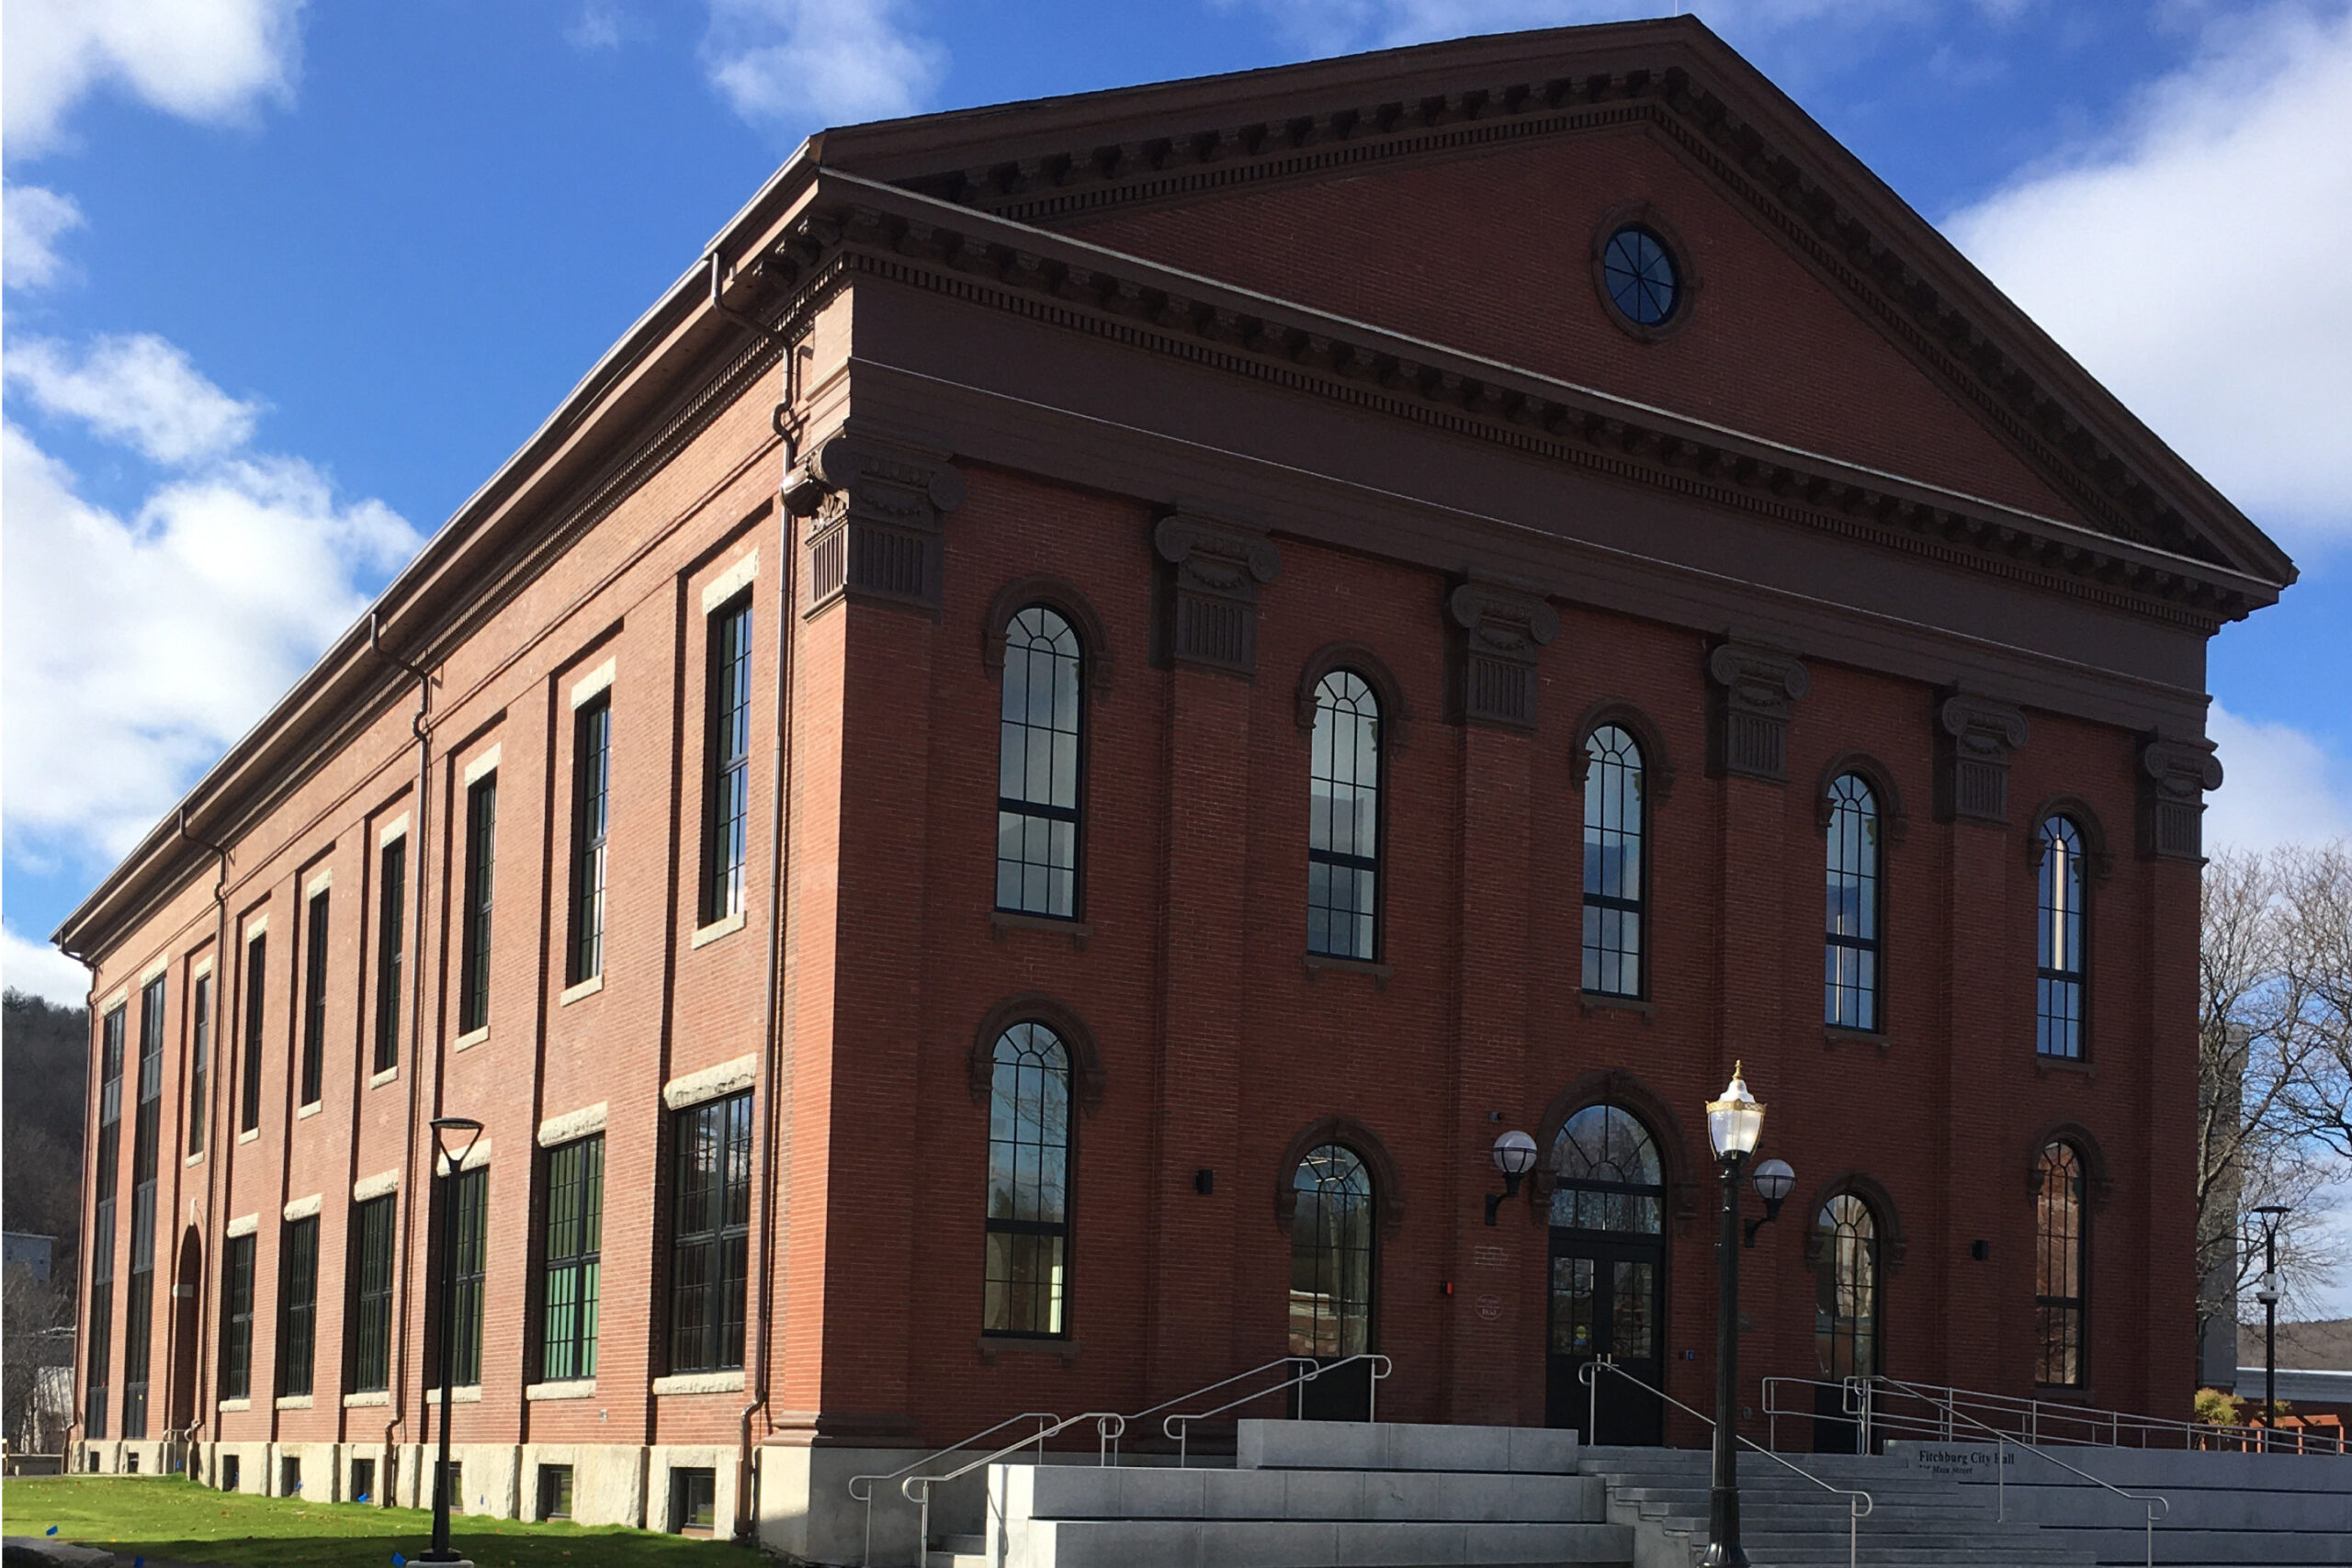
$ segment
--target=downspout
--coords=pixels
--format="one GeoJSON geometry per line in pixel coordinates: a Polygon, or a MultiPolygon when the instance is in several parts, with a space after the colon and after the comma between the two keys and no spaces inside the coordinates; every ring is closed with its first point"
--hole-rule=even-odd
{"type": "MultiPolygon", "coordinates": [[[[408,1016],[409,1048],[404,1065],[409,1083],[401,1190],[411,1220],[418,1199],[415,1181],[418,1100],[421,1069],[424,956],[427,907],[425,894],[432,858],[428,851],[430,737],[428,723],[431,682],[426,671],[381,648],[379,615],[369,613],[369,648],[418,681],[418,706],[412,718],[412,732],[417,745],[417,776],[411,832],[415,893],[405,965],[410,991],[408,1016]]],[[[395,1434],[404,1423],[406,1353],[410,1337],[413,1247],[405,1244],[413,1227],[403,1224],[399,1281],[400,1320],[392,1343],[391,1412],[383,1434],[384,1472],[378,1484],[378,1506],[391,1507],[397,1494],[395,1434]]]]}
{"type": "MultiPolygon", "coordinates": [[[[790,699],[795,664],[797,552],[794,541],[795,522],[782,500],[782,484],[776,507],[782,548],[778,670],[775,705],[767,963],[764,985],[763,1060],[758,1090],[762,1124],[762,1234],[758,1309],[753,1319],[751,1400],[741,1412],[732,1538],[740,1544],[756,1545],[757,1516],[753,1487],[753,1417],[763,1411],[769,1400],[769,1336],[776,1251],[775,1195],[778,1066],[782,1048],[779,1029],[786,901],[784,895],[791,786],[790,699]]],[[[797,397],[797,360],[791,341],[786,338],[783,399],[772,415],[772,424],[784,442],[786,482],[797,462],[798,442],[789,426],[797,397]]],[[[712,301],[719,309],[718,257],[712,254],[712,301]]],[[[781,339],[785,334],[762,327],[781,339]]]]}
{"type": "MultiPolygon", "coordinates": [[[[214,1063],[208,1066],[208,1104],[204,1107],[207,1156],[204,1266],[209,1276],[215,1255],[211,1234],[217,1215],[216,1187],[224,1156],[211,1111],[220,1098],[213,1090],[220,1077],[217,1069],[223,1036],[220,1028],[229,970],[226,951],[229,854],[227,846],[211,844],[196,837],[188,828],[187,808],[183,806],[178,811],[177,829],[182,839],[216,855],[216,933],[213,951],[212,1023],[210,1031],[214,1063]]],[[[195,1433],[209,1426],[208,1403],[204,1397],[205,1370],[209,1363],[211,1314],[199,1311],[197,1362],[192,1373],[197,1393],[181,1440],[192,1446],[195,1433]]],[[[203,1299],[201,1280],[196,1287],[198,1292],[186,1310],[198,1311],[193,1303],[203,1299]]]]}

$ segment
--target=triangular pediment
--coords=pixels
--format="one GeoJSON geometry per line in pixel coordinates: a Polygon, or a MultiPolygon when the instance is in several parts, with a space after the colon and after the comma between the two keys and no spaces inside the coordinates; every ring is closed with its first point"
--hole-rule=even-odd
{"type": "Polygon", "coordinates": [[[828,131],[818,147],[822,164],[1685,416],[2275,583],[2294,579],[2287,556],[2060,349],[1915,212],[1782,95],[1694,19],[1681,18],[1477,39],[1225,76],[828,131]],[[1694,282],[1686,324],[1660,342],[1626,334],[1602,304],[1592,262],[1597,234],[1611,216],[1638,209],[1670,233],[1694,282]]]}

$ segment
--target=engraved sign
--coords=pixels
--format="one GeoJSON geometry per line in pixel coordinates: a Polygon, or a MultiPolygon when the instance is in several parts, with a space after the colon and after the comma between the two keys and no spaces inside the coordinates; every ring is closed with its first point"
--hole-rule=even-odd
{"type": "Polygon", "coordinates": [[[1507,1266],[1507,1253],[1503,1247],[1495,1246],[1477,1246],[1473,1252],[1473,1261],[1475,1267],[1500,1269],[1507,1266]]]}
{"type": "Polygon", "coordinates": [[[1475,1303],[1475,1312],[1481,1321],[1491,1323],[1498,1321],[1503,1314],[1504,1303],[1500,1296],[1491,1293],[1479,1295],[1475,1303]]]}

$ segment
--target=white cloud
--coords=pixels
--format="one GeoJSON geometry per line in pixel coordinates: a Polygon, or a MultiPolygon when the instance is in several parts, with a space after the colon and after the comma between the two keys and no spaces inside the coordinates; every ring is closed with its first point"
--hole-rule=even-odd
{"type": "Polygon", "coordinates": [[[6,792],[10,856],[34,865],[62,856],[112,858],[126,851],[224,749],[254,722],[367,604],[366,585],[406,561],[421,542],[414,529],[378,501],[341,501],[325,475],[303,460],[247,450],[253,411],[212,389],[171,345],[146,339],[132,373],[107,381],[104,347],[49,382],[23,379],[69,395],[46,402],[181,468],[157,484],[128,518],[83,499],[73,472],[12,421],[0,426],[0,500],[7,569],[0,589],[0,680],[8,696],[0,715],[0,792],[6,792]],[[180,417],[146,397],[158,387],[192,400],[202,412],[180,417]],[[129,408],[108,408],[85,389],[111,384],[130,388],[129,408]]]}
{"type": "Polygon", "coordinates": [[[624,30],[617,0],[586,0],[579,15],[564,31],[565,41],[582,51],[616,49],[623,41],[624,30]]]}
{"type": "Polygon", "coordinates": [[[1957,244],[2060,342],[2239,504],[2291,537],[2352,536],[2352,7],[2296,6],[2221,17],[2188,66],[2143,90],[2119,134],[2032,171],[1944,225],[1957,244]]]}
{"type": "Polygon", "coordinates": [[[939,44],[910,29],[899,16],[899,0],[711,0],[711,23],[701,51],[711,82],[739,116],[752,122],[798,130],[915,113],[924,107],[945,73],[946,53],[939,44]]]}
{"type": "Polygon", "coordinates": [[[83,965],[43,942],[26,939],[11,929],[0,928],[0,986],[41,998],[58,1005],[80,1009],[89,1001],[89,973],[83,965]]]}
{"type": "Polygon", "coordinates": [[[2208,850],[2231,847],[2260,851],[2286,843],[2320,841],[2352,834],[2352,762],[2333,756],[2309,734],[2288,724],[2248,720],[2215,703],[2208,712],[2208,737],[2216,744],[2225,774],[2222,787],[2209,796],[2204,829],[2208,850]]]}
{"type": "Polygon", "coordinates": [[[54,244],[63,233],[83,225],[85,219],[77,204],[69,197],[38,186],[9,185],[0,189],[0,278],[7,288],[37,288],[54,283],[66,267],[54,244]]]}
{"type": "Polygon", "coordinates": [[[21,387],[44,412],[79,418],[102,435],[131,446],[155,462],[175,465],[218,456],[243,446],[252,434],[259,405],[230,397],[196,370],[183,352],[159,336],[145,333],[100,336],[79,360],[55,340],[40,339],[9,348],[5,363],[6,379],[21,387]]]}
{"type": "Polygon", "coordinates": [[[10,0],[6,10],[6,61],[0,61],[0,127],[11,159],[46,151],[62,140],[65,117],[85,95],[102,85],[118,85],[150,106],[187,119],[218,122],[246,115],[258,99],[288,96],[297,67],[298,41],[294,20],[302,0],[10,0]]]}

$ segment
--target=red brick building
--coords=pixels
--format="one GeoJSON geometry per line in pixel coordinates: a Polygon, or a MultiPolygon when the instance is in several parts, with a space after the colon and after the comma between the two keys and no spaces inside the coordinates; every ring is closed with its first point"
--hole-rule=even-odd
{"type": "MultiPolygon", "coordinates": [[[[434,1421],[432,1117],[486,1124],[458,1181],[457,1442],[467,1508],[761,1526],[772,1544],[841,1561],[858,1547],[842,1485],[1026,1409],[1135,1411],[1285,1354],[1385,1354],[1384,1417],[1581,1426],[1577,1365],[1602,1351],[1687,1402],[1710,1387],[1714,1294],[1704,1107],[1741,1059],[1797,1187],[1746,1267],[1747,1379],[1860,1373],[2183,1415],[2193,1385],[2191,1122],[2206,639],[2292,581],[2292,564],[1816,125],[1695,21],[1502,37],[831,131],[808,143],[316,667],[59,931],[96,973],[81,1456],[97,1468],[187,1462],[244,1489],[417,1497],[434,1421]],[[1498,1134],[1532,1134],[1542,1164],[1487,1225],[1498,1134]]],[[[1602,1437],[1660,1436],[1657,1404],[1612,1381],[1602,1437]]]]}

